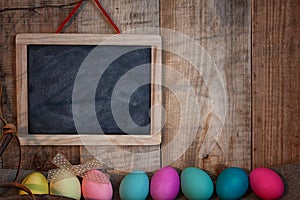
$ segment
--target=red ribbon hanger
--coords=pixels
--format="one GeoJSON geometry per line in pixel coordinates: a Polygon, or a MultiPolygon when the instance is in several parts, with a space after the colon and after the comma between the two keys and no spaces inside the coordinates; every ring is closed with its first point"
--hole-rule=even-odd
{"type": "MultiPolygon", "coordinates": [[[[59,27],[56,32],[56,33],[60,33],[61,31],[74,15],[81,6],[83,2],[83,0],[80,0],[75,6],[72,10],[59,27]]],[[[113,21],[109,15],[100,3],[99,0],[94,0],[96,4],[108,21],[113,27],[117,34],[121,33],[120,29],[118,27],[113,21]]]]}

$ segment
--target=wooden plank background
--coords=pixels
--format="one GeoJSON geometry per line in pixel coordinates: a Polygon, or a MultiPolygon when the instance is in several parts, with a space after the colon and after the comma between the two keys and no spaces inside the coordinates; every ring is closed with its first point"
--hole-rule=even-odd
{"type": "Polygon", "coordinates": [[[253,14],[252,27],[252,80],[253,110],[253,167],[262,166],[273,166],[285,163],[300,162],[300,67],[300,6],[299,1],[295,0],[281,1],[262,1],[258,0],[253,2],[252,10],[253,14]]]}
{"type": "MultiPolygon", "coordinates": [[[[201,146],[201,138],[204,130],[199,130],[193,143],[189,148],[173,165],[181,169],[191,165],[201,167],[212,172],[216,164],[222,164],[250,169],[251,161],[251,145],[250,102],[249,100],[251,96],[250,87],[251,68],[250,63],[251,45],[250,41],[251,7],[250,1],[179,1],[168,0],[170,1],[161,1],[161,27],[181,32],[190,36],[206,49],[211,56],[217,67],[224,76],[228,98],[228,106],[226,120],[220,140],[211,153],[208,159],[202,160],[197,154],[201,146]]],[[[170,65],[185,76],[190,82],[193,87],[200,91],[198,95],[203,95],[207,89],[203,81],[191,67],[173,55],[167,55],[163,58],[166,65],[170,65]]],[[[178,126],[180,110],[176,108],[176,97],[166,90],[165,95],[165,103],[166,109],[169,113],[168,119],[173,119],[166,123],[163,135],[163,140],[166,144],[173,138],[173,134],[178,126]]],[[[163,162],[172,154],[174,150],[163,151],[163,162]]],[[[181,103],[190,103],[189,95],[181,103]]],[[[174,80],[166,74],[166,82],[174,80]]],[[[181,48],[185,51],[186,46],[183,44],[181,48]]],[[[188,131],[182,134],[190,134],[188,131]]]]}
{"type": "MultiPolygon", "coordinates": [[[[144,27],[161,27],[184,33],[191,37],[207,50],[225,79],[228,96],[228,106],[225,125],[220,139],[208,158],[203,161],[198,155],[202,142],[202,134],[206,127],[202,126],[199,130],[192,144],[182,156],[170,164],[180,170],[188,166],[197,166],[207,170],[214,174],[215,168],[218,164],[241,167],[247,170],[257,166],[271,166],[295,162],[300,162],[300,122],[299,101],[300,97],[299,86],[300,75],[299,64],[299,47],[300,7],[297,0],[260,1],[240,0],[183,0],[152,0],[148,1],[130,0],[120,0],[108,1],[102,1],[102,3],[122,31],[133,30],[144,27]]],[[[18,0],[14,1],[0,0],[0,24],[1,28],[0,47],[0,82],[3,86],[4,95],[1,104],[5,118],[10,122],[16,123],[15,79],[15,35],[19,33],[53,33],[77,2],[77,0],[58,0],[46,1],[18,0]]],[[[173,139],[180,119],[180,103],[169,89],[164,89],[164,106],[167,112],[167,119],[163,132],[162,145],[150,146],[118,147],[126,151],[139,153],[153,152],[141,162],[134,157],[113,157],[112,147],[104,146],[96,146],[88,150],[84,147],[76,146],[23,146],[23,155],[22,169],[47,170],[54,167],[50,160],[59,152],[64,153],[71,163],[77,164],[92,157],[91,153],[100,157],[104,155],[111,157],[110,161],[120,165],[143,168],[151,166],[152,169],[168,164],[173,150],[159,151],[173,139]]],[[[76,17],[66,28],[63,32],[68,33],[114,33],[113,29],[107,22],[93,1],[84,1],[83,5],[76,17]]],[[[201,75],[197,74],[187,62],[177,56],[164,51],[163,58],[163,63],[183,74],[200,96],[207,94],[207,88],[203,82],[201,75]]],[[[17,161],[16,144],[12,143],[1,159],[2,168],[15,168],[17,161]]],[[[163,80],[167,83],[177,83],[169,74],[163,74],[163,80]]],[[[119,176],[112,179],[116,185],[121,181],[119,176]]],[[[189,103],[188,95],[183,103],[189,103]]],[[[187,129],[184,134],[189,134],[187,129]]]]}

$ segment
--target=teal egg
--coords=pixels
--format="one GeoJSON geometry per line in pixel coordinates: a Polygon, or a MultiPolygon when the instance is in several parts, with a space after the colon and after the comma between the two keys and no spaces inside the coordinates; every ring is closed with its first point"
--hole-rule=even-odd
{"type": "Polygon", "coordinates": [[[234,167],[230,167],[232,168],[227,168],[221,172],[217,179],[216,186],[216,190],[218,197],[222,200],[235,200],[239,199],[244,196],[245,193],[247,192],[249,183],[248,182],[248,177],[246,173],[243,169],[234,167]]]}
{"type": "Polygon", "coordinates": [[[121,182],[119,190],[119,193],[122,200],[144,200],[147,198],[149,191],[149,179],[145,172],[141,171],[133,171],[124,177],[124,178],[121,182]]]}
{"type": "Polygon", "coordinates": [[[186,197],[190,200],[208,200],[212,196],[214,189],[213,183],[212,180],[208,174],[204,171],[198,168],[193,167],[189,167],[185,169],[184,169],[181,174],[181,187],[182,191],[186,197]]]}

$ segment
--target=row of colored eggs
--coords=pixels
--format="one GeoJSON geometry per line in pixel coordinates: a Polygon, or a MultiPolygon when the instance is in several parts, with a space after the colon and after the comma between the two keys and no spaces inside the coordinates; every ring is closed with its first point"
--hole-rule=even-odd
{"type": "MultiPolygon", "coordinates": [[[[223,170],[218,177],[216,183],[216,193],[221,200],[236,200],[242,198],[246,193],[248,191],[249,183],[254,193],[259,197],[263,199],[269,199],[267,200],[277,199],[283,195],[284,189],[284,183],[280,176],[274,171],[268,168],[256,168],[250,173],[249,178],[245,171],[241,168],[231,167],[223,170]]],[[[176,198],[181,187],[182,192],[187,199],[194,200],[207,200],[212,197],[214,190],[214,185],[210,176],[204,171],[198,168],[192,167],[185,168],[181,173],[180,177],[175,169],[171,167],[164,167],[156,172],[151,179],[150,188],[150,194],[153,199],[158,200],[171,200],[176,198]]],[[[122,181],[119,190],[121,199],[126,200],[137,200],[146,199],[148,195],[149,181],[145,173],[141,171],[134,171],[126,176],[122,181]]]]}
{"type": "MultiPolygon", "coordinates": [[[[214,191],[214,185],[209,175],[204,171],[198,168],[190,167],[183,170],[180,176],[174,168],[170,167],[165,167],[154,173],[150,183],[148,177],[144,171],[133,171],[124,177],[120,184],[119,193],[122,200],[142,200],[147,198],[149,194],[149,187],[151,197],[156,200],[164,200],[175,199],[181,189],[184,195],[189,199],[210,199],[214,191]]],[[[284,185],[282,180],[278,174],[272,170],[267,168],[257,168],[252,171],[249,176],[249,181],[245,171],[239,168],[232,167],[226,169],[221,172],[216,181],[216,193],[220,199],[239,199],[244,196],[248,189],[249,183],[254,193],[259,197],[263,199],[278,199],[284,193],[284,185]]],[[[45,177],[41,174],[36,172],[26,177],[22,183],[30,189],[35,194],[51,194],[68,197],[75,199],[80,199],[82,189],[82,194],[85,199],[98,199],[107,200],[112,199],[113,191],[111,183],[108,184],[82,179],[82,187],[76,176],[68,178],[50,182],[49,193],[48,190],[48,183],[45,177]]],[[[100,171],[94,170],[89,173],[103,173],[100,171]]],[[[20,194],[24,194],[22,191],[20,194]]]]}

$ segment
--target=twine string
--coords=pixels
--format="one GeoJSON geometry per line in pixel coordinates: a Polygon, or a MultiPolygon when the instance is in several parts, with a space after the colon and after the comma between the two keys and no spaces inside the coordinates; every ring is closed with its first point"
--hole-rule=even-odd
{"type": "Polygon", "coordinates": [[[17,129],[15,125],[11,123],[9,123],[4,119],[2,109],[2,102],[3,92],[2,85],[0,85],[0,120],[2,121],[3,125],[2,129],[2,133],[0,136],[1,145],[0,147],[1,157],[2,155],[2,154],[5,150],[13,138],[14,139],[17,141],[19,157],[18,162],[17,171],[15,177],[13,181],[14,183],[17,179],[20,171],[21,165],[22,156],[21,153],[21,144],[19,139],[17,135],[17,129]]]}
{"type": "Polygon", "coordinates": [[[13,188],[20,189],[28,193],[28,194],[33,200],[37,199],[35,197],[29,188],[22,184],[15,182],[9,182],[7,183],[0,183],[0,188],[13,188]]]}

